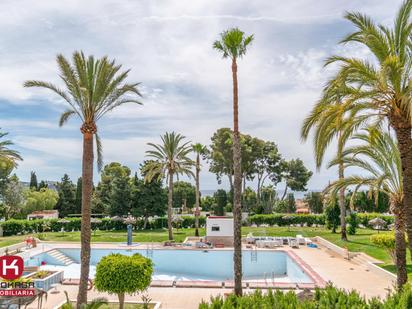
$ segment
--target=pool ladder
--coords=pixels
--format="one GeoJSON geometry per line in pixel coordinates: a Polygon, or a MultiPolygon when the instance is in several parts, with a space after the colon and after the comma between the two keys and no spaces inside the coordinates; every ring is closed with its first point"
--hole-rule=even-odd
{"type": "Polygon", "coordinates": [[[251,261],[252,263],[256,263],[257,261],[257,249],[255,248],[251,250],[251,261]]]}
{"type": "Polygon", "coordinates": [[[265,272],[264,275],[264,282],[267,284],[271,282],[274,285],[276,281],[275,280],[275,272],[269,272],[271,273],[265,272]]]}
{"type": "Polygon", "coordinates": [[[146,257],[148,257],[152,258],[153,256],[153,244],[151,243],[149,244],[147,244],[146,251],[146,257]]]}

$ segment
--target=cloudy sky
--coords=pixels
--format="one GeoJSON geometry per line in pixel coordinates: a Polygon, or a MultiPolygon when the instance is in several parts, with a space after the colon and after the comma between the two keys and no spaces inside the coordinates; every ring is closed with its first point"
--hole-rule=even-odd
{"type": "MultiPolygon", "coordinates": [[[[141,81],[144,106],[129,105],[119,108],[98,124],[104,147],[105,162],[118,161],[136,170],[144,158],[147,142],[159,142],[162,132],[175,130],[195,142],[210,144],[210,137],[217,128],[231,126],[231,84],[230,63],[212,49],[212,43],[224,29],[237,26],[247,33],[255,35],[255,42],[239,65],[240,109],[240,124],[242,132],[276,142],[282,154],[289,159],[299,157],[315,172],[311,144],[301,144],[299,133],[301,122],[318,97],[329,72],[321,64],[328,55],[340,53],[366,56],[366,51],[355,46],[338,46],[337,42],[354,28],[342,18],[345,11],[363,11],[383,23],[390,23],[401,1],[397,0],[308,0],[238,1],[197,0],[153,1],[98,0],[92,1],[16,0],[1,0],[0,5],[0,127],[9,133],[24,158],[16,172],[22,180],[28,180],[31,170],[36,170],[39,179],[58,180],[66,172],[75,180],[81,173],[81,144],[80,123],[73,118],[64,128],[59,128],[57,124],[60,113],[65,110],[64,103],[46,90],[22,88],[23,82],[28,79],[40,79],[60,84],[55,59],[56,54],[61,53],[69,57],[75,49],[99,56],[107,55],[131,70],[129,81],[141,81]]],[[[335,171],[323,169],[312,177],[308,188],[321,190],[329,180],[334,179],[335,171]]],[[[203,171],[201,189],[214,189],[218,187],[214,174],[203,171]]]]}

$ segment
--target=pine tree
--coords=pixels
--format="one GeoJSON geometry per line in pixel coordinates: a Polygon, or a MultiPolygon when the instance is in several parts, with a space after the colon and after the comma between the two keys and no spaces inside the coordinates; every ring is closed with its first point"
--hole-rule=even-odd
{"type": "MultiPolygon", "coordinates": [[[[126,178],[129,182],[130,176],[130,170],[128,167],[124,166],[117,162],[112,162],[105,166],[101,174],[101,179],[98,184],[94,193],[93,200],[93,204],[92,208],[94,213],[114,213],[110,209],[112,206],[112,196],[117,194],[111,189],[114,185],[116,178],[126,178]]],[[[116,196],[115,199],[120,199],[121,197],[116,196]]]]}
{"type": "Polygon", "coordinates": [[[109,202],[110,200],[108,211],[111,216],[121,216],[126,215],[130,212],[131,200],[131,195],[130,180],[128,176],[121,176],[113,178],[111,189],[109,195],[109,202]]]}
{"type": "Polygon", "coordinates": [[[214,214],[218,216],[220,216],[224,215],[226,204],[227,206],[228,200],[228,199],[226,191],[222,189],[218,189],[214,194],[215,202],[216,200],[216,205],[214,210],[214,214]]]}
{"type": "Polygon", "coordinates": [[[33,171],[31,171],[30,182],[30,186],[29,184],[30,189],[38,190],[38,183],[36,173],[33,171]]]}
{"type": "Polygon", "coordinates": [[[154,179],[150,181],[145,182],[143,179],[139,179],[135,173],[132,184],[131,201],[131,212],[135,217],[144,217],[144,224],[143,228],[146,228],[147,223],[150,216],[161,216],[165,215],[167,208],[167,190],[163,186],[161,180],[154,179]]]}
{"type": "Polygon", "coordinates": [[[66,173],[61,180],[57,185],[58,192],[59,198],[57,203],[55,207],[58,210],[61,217],[65,217],[69,214],[76,213],[76,190],[75,186],[66,173]]]}
{"type": "Polygon", "coordinates": [[[38,184],[37,190],[39,190],[43,188],[48,188],[48,183],[46,181],[42,180],[41,182],[40,180],[39,186],[38,184]]]}

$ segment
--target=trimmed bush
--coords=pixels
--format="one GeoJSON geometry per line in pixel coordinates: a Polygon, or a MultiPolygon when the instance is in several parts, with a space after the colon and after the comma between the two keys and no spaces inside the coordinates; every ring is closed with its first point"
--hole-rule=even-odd
{"type": "MultiPolygon", "coordinates": [[[[6,221],[0,223],[0,225],[3,229],[3,235],[6,236],[37,232],[45,232],[49,231],[54,232],[60,232],[63,227],[65,231],[70,231],[74,230],[79,231],[81,228],[81,218],[75,218],[67,217],[66,219],[69,223],[62,223],[57,219],[51,219],[45,220],[41,219],[33,220],[21,220],[13,219],[6,221]],[[49,229],[43,230],[46,224],[48,225],[49,229]]],[[[109,230],[113,230],[117,231],[126,230],[126,224],[121,221],[112,220],[109,218],[102,218],[101,222],[92,224],[92,229],[109,230]]],[[[161,217],[150,220],[145,229],[159,229],[167,227],[167,217],[161,217]]],[[[194,228],[195,224],[195,220],[194,216],[182,216],[182,221],[180,227],[185,228],[194,228]]],[[[143,229],[144,224],[144,220],[139,218],[134,225],[134,229],[143,229]]],[[[205,224],[206,218],[201,216],[199,220],[200,227],[205,224]]]]}
{"type": "Polygon", "coordinates": [[[385,215],[378,213],[358,213],[357,216],[358,224],[361,224],[367,227],[371,228],[368,222],[373,219],[375,218],[379,218],[383,219],[386,223],[386,225],[389,225],[394,223],[394,217],[390,215],[385,215]]]}
{"type": "Polygon", "coordinates": [[[395,253],[395,238],[394,234],[375,234],[370,237],[371,242],[374,244],[387,250],[387,251],[391,257],[395,265],[396,258],[395,253]]]}
{"type": "Polygon", "coordinates": [[[287,214],[289,213],[283,214],[279,213],[277,214],[267,214],[269,215],[261,214],[253,215],[248,218],[250,224],[254,224],[259,225],[266,224],[271,226],[276,225],[281,226],[285,226],[293,224],[297,224],[311,226],[315,224],[321,225],[325,225],[325,216],[322,214],[287,214]]]}
{"type": "MultiPolygon", "coordinates": [[[[3,236],[9,236],[27,233],[40,232],[44,232],[43,228],[46,221],[50,228],[46,231],[59,232],[63,227],[65,231],[79,231],[81,228],[81,218],[66,217],[69,223],[62,223],[57,219],[44,220],[40,219],[34,220],[23,220],[11,219],[0,223],[0,225],[3,229],[3,236]]],[[[305,225],[309,226],[316,225],[325,225],[325,214],[289,214],[277,213],[275,214],[258,214],[249,216],[248,223],[259,225],[266,224],[272,226],[276,225],[281,226],[287,226],[293,224],[305,225]]],[[[115,230],[117,231],[126,230],[126,225],[121,221],[112,220],[109,218],[102,218],[101,222],[92,224],[93,229],[97,228],[101,230],[115,230]]],[[[368,227],[368,222],[377,217],[381,218],[389,224],[393,224],[393,216],[385,215],[374,213],[357,213],[357,224],[362,224],[368,227]]],[[[167,227],[167,217],[157,217],[159,218],[150,219],[145,229],[161,229],[167,227]]],[[[194,228],[195,224],[195,216],[182,216],[181,228],[194,228]]],[[[143,219],[139,218],[134,225],[134,229],[143,229],[144,223],[143,219]]],[[[206,218],[202,216],[198,218],[200,226],[205,226],[206,218]]],[[[348,216],[347,220],[350,220],[348,216]]]]}
{"type": "Polygon", "coordinates": [[[50,231],[57,232],[62,230],[63,226],[66,231],[76,230],[80,230],[81,226],[81,218],[66,218],[70,223],[62,223],[58,222],[58,219],[51,219],[45,220],[41,219],[33,220],[17,220],[13,219],[5,221],[0,224],[3,229],[3,235],[8,236],[27,233],[39,232],[50,231]],[[45,230],[46,224],[49,228],[45,230]]]}
{"type": "Polygon", "coordinates": [[[153,264],[151,260],[137,253],[131,256],[119,254],[111,254],[104,257],[100,260],[96,267],[96,274],[94,282],[97,290],[103,292],[107,292],[110,294],[117,294],[119,299],[119,308],[122,309],[124,306],[124,302],[125,294],[132,294],[144,291],[150,284],[153,271],[153,264]]]}

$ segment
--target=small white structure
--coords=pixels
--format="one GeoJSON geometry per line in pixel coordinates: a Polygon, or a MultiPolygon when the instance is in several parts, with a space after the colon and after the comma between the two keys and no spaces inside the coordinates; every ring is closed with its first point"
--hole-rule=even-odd
{"type": "Polygon", "coordinates": [[[234,227],[233,218],[229,217],[221,216],[210,216],[206,218],[206,241],[212,243],[215,247],[233,246],[233,239],[234,227]]]}
{"type": "Polygon", "coordinates": [[[58,219],[59,215],[58,210],[45,210],[41,211],[35,211],[28,215],[27,214],[27,218],[28,220],[39,219],[58,219]]]}

